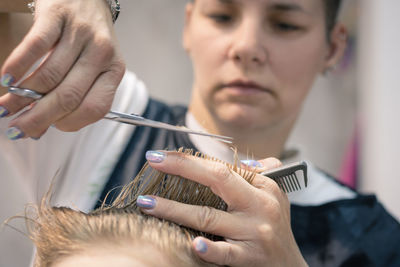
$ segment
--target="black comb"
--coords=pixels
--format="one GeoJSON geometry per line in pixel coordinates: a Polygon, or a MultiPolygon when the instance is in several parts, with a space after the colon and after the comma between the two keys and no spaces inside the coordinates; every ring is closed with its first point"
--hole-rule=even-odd
{"type": "Polygon", "coordinates": [[[307,177],[307,165],[305,161],[293,163],[261,173],[261,174],[270,178],[274,180],[285,193],[289,193],[295,191],[301,190],[302,187],[297,176],[297,172],[301,172],[304,179],[304,187],[307,187],[308,182],[307,177]]]}

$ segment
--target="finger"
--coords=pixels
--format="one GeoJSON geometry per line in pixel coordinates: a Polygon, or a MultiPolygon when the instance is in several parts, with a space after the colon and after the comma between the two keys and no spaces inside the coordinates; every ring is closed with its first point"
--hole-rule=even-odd
{"type": "Polygon", "coordinates": [[[277,197],[278,196],[286,196],[286,194],[280,189],[278,184],[272,179],[268,177],[258,174],[253,178],[252,184],[254,187],[270,194],[277,197]]]}
{"type": "Polygon", "coordinates": [[[87,54],[84,53],[80,59],[75,64],[67,76],[62,84],[52,91],[39,101],[37,103],[33,109],[26,113],[19,116],[10,123],[10,127],[16,127],[24,133],[24,136],[37,137],[56,121],[60,120],[61,118],[77,109],[103,67],[101,63],[106,61],[98,54],[95,56],[91,49],[87,54]]]}
{"type": "MultiPolygon", "coordinates": [[[[71,40],[72,37],[63,37],[63,38],[54,50],[38,69],[32,73],[29,77],[20,84],[19,87],[32,89],[40,93],[46,93],[56,87],[60,83],[72,66],[79,55],[83,46],[82,41],[78,41],[73,45],[74,40],[71,40]],[[68,50],[68,54],[64,52],[68,50]]],[[[26,106],[33,102],[34,100],[24,97],[17,96],[13,94],[8,94],[0,98],[0,105],[7,109],[10,116],[18,112],[26,106]]]]}
{"type": "Polygon", "coordinates": [[[244,180],[240,175],[236,173],[223,163],[177,152],[155,151],[147,151],[146,157],[152,167],[163,172],[181,176],[209,187],[212,191],[215,194],[222,198],[228,205],[230,210],[242,210],[251,207],[253,193],[254,187],[244,180]]]}
{"type": "Polygon", "coordinates": [[[278,159],[273,157],[269,157],[269,158],[264,159],[256,161],[257,160],[242,160],[241,163],[241,167],[250,170],[254,170],[258,173],[259,173],[272,169],[279,167],[282,165],[281,161],[278,159]]]}
{"type": "Polygon", "coordinates": [[[118,61],[111,66],[110,70],[100,75],[80,105],[76,110],[54,123],[57,128],[63,131],[76,131],[104,117],[105,114],[110,110],[116,89],[121,81],[125,71],[125,66],[122,61],[118,61]]]}
{"type": "MultiPolygon", "coordinates": [[[[18,128],[18,126],[14,126],[10,125],[9,129],[7,129],[6,134],[9,139],[14,140],[20,139],[22,138],[26,138],[30,137],[35,140],[39,140],[40,138],[48,129],[46,129],[36,137],[34,136],[27,136],[23,131],[18,128]]],[[[24,114],[28,113],[33,107],[36,102],[34,102],[26,109],[20,114],[20,116],[24,116],[24,114]]]]}
{"type": "Polygon", "coordinates": [[[243,221],[238,219],[238,217],[224,211],[219,210],[206,206],[202,206],[190,205],[154,196],[138,196],[137,205],[142,208],[142,212],[160,218],[177,223],[177,224],[186,226],[190,228],[216,235],[222,236],[233,239],[240,239],[247,238],[250,232],[244,224],[243,226],[243,221]]]}
{"type": "Polygon", "coordinates": [[[84,36],[84,29],[70,27],[65,29],[61,38],[51,53],[35,72],[30,75],[20,86],[34,90],[40,93],[46,93],[57,86],[64,78],[81,53],[84,47],[85,38],[81,38],[84,36]]]}
{"type": "Polygon", "coordinates": [[[219,265],[224,266],[249,266],[251,261],[249,259],[248,252],[242,247],[238,245],[222,241],[213,242],[203,237],[196,237],[192,242],[192,247],[195,252],[202,260],[219,265]]]}
{"type": "Polygon", "coordinates": [[[281,166],[282,166],[282,162],[278,159],[273,157],[271,157],[264,159],[258,161],[264,166],[265,169],[261,171],[266,171],[272,169],[277,168],[281,166]]]}
{"type": "Polygon", "coordinates": [[[6,87],[9,86],[22,78],[25,73],[30,69],[32,65],[48,52],[49,52],[59,38],[62,30],[62,18],[55,16],[49,13],[39,17],[34,23],[31,29],[21,43],[14,50],[6,60],[1,71],[2,81],[2,85],[6,87]]]}
{"type": "Polygon", "coordinates": [[[16,113],[21,110],[21,106],[25,107],[30,104],[34,102],[35,100],[25,97],[15,95],[15,94],[8,93],[0,97],[0,106],[6,109],[7,111],[7,115],[10,116],[16,113]]]}
{"type": "Polygon", "coordinates": [[[84,33],[79,33],[79,30],[71,29],[66,29],[63,33],[61,40],[57,44],[46,59],[39,67],[39,68],[20,84],[20,87],[32,89],[40,93],[46,93],[59,85],[78,58],[84,48],[84,39],[78,37],[84,33]]]}
{"type": "MultiPolygon", "coordinates": [[[[243,167],[244,168],[252,170],[256,167],[256,172],[259,173],[274,169],[279,167],[283,165],[282,164],[280,160],[276,158],[272,157],[268,158],[253,162],[255,160],[246,160],[241,162],[243,167]]],[[[275,192],[279,194],[281,194],[282,193],[275,181],[265,176],[261,175],[255,175],[251,182],[253,186],[254,186],[259,189],[263,189],[264,191],[275,192]]]]}

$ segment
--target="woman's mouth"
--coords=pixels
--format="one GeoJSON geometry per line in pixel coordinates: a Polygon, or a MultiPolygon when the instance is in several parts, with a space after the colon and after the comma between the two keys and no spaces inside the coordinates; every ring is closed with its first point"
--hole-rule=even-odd
{"type": "Polygon", "coordinates": [[[249,81],[235,80],[237,81],[230,82],[222,85],[222,89],[229,90],[232,94],[239,95],[253,95],[263,93],[271,93],[271,90],[261,85],[254,82],[249,81]]]}

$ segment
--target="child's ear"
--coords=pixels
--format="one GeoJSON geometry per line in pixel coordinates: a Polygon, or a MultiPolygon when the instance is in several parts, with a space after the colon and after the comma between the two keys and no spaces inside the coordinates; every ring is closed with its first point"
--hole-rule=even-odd
{"type": "Polygon", "coordinates": [[[192,17],[193,9],[193,4],[194,3],[190,2],[186,4],[185,11],[185,17],[183,33],[182,39],[182,43],[183,47],[188,54],[190,51],[190,26],[192,17]]]}
{"type": "Polygon", "coordinates": [[[337,23],[331,32],[328,47],[327,53],[324,66],[324,70],[328,70],[334,67],[341,59],[342,58],[346,48],[347,42],[348,33],[346,27],[341,23],[337,23]]]}

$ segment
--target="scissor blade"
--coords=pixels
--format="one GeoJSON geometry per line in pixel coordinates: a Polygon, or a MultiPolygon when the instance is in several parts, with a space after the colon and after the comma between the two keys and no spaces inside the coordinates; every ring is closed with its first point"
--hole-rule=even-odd
{"type": "Polygon", "coordinates": [[[183,126],[177,126],[165,123],[144,118],[138,115],[121,113],[119,112],[111,111],[103,118],[124,123],[140,126],[148,126],[150,127],[164,129],[172,131],[183,132],[189,134],[193,134],[205,136],[215,138],[223,142],[228,143],[232,143],[233,138],[231,137],[224,136],[206,133],[204,132],[195,131],[183,126]]]}

